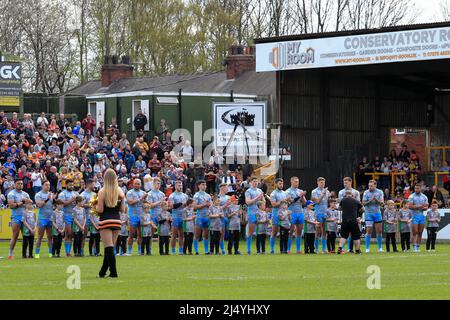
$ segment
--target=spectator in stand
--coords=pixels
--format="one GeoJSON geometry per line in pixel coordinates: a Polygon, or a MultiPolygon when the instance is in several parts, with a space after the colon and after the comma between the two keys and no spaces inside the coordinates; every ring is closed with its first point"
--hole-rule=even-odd
{"type": "Polygon", "coordinates": [[[82,120],[81,125],[81,126],[85,131],[94,132],[94,130],[96,126],[96,122],[92,117],[90,113],[88,113],[85,119],[82,120]]]}
{"type": "Polygon", "coordinates": [[[99,138],[103,138],[105,135],[105,131],[104,122],[102,121],[100,121],[99,125],[96,131],[96,136],[101,137],[99,138]]]}
{"type": "Polygon", "coordinates": [[[193,157],[193,149],[190,143],[190,141],[186,141],[182,148],[182,155],[185,162],[188,163],[192,161],[193,157]]]}
{"type": "Polygon", "coordinates": [[[424,193],[426,197],[427,195],[428,201],[428,202],[430,205],[431,206],[432,201],[435,200],[438,202],[438,206],[439,208],[443,208],[445,204],[445,200],[443,195],[436,185],[433,185],[430,189],[427,185],[424,193]]]}
{"type": "Polygon", "coordinates": [[[367,157],[363,157],[362,161],[359,163],[357,172],[356,173],[356,179],[358,184],[362,184],[366,186],[368,183],[370,179],[370,177],[364,174],[372,171],[372,168],[370,162],[369,162],[367,157]]]}
{"type": "Polygon", "coordinates": [[[41,112],[41,115],[38,117],[36,122],[37,126],[38,127],[39,127],[43,124],[44,124],[46,128],[49,124],[48,119],[46,117],[45,112],[41,112]]]}
{"type": "Polygon", "coordinates": [[[166,140],[166,134],[171,131],[170,130],[169,126],[166,124],[166,120],[165,119],[161,119],[160,122],[160,124],[156,132],[156,134],[161,142],[164,143],[166,140]]]}
{"type": "Polygon", "coordinates": [[[149,153],[151,158],[153,159],[153,156],[156,154],[160,160],[161,156],[160,154],[161,152],[161,144],[158,137],[156,135],[151,142],[149,146],[149,153]]]}
{"type": "MultiPolygon", "coordinates": [[[[443,177],[444,183],[444,187],[449,193],[450,191],[450,173],[449,175],[444,175],[443,177]]],[[[440,171],[443,172],[450,172],[450,166],[448,161],[445,161],[444,165],[441,169],[440,171]]]]}
{"type": "Polygon", "coordinates": [[[154,153],[152,158],[149,163],[148,166],[151,171],[150,171],[152,176],[157,176],[157,175],[161,169],[161,162],[159,161],[156,153],[154,153]]]}
{"type": "Polygon", "coordinates": [[[16,112],[14,112],[12,116],[12,120],[11,118],[10,123],[13,129],[16,130],[19,126],[19,121],[18,116],[16,112]]]}
{"type": "Polygon", "coordinates": [[[392,149],[388,158],[391,161],[389,162],[393,162],[395,160],[393,159],[398,159],[398,156],[395,149],[392,149]]]}
{"type": "Polygon", "coordinates": [[[384,190],[384,200],[386,201],[388,200],[392,200],[391,193],[389,189],[387,188],[385,189],[384,190]]]}
{"type": "Polygon", "coordinates": [[[65,132],[65,128],[66,124],[67,123],[65,119],[65,115],[64,114],[60,114],[59,118],[56,122],[61,132],[65,132]]]}
{"type": "Polygon", "coordinates": [[[397,191],[395,197],[394,196],[393,200],[396,204],[398,203],[402,203],[402,201],[406,198],[407,200],[406,195],[404,197],[401,192],[402,191],[397,191]]]}
{"type": "Polygon", "coordinates": [[[111,138],[114,135],[118,136],[120,132],[118,127],[116,118],[112,118],[111,121],[111,122],[108,127],[107,133],[111,138]]]}
{"type": "Polygon", "coordinates": [[[215,166],[214,162],[210,161],[209,162],[205,169],[206,186],[207,184],[206,193],[211,194],[215,193],[216,189],[216,182],[218,171],[217,167],[215,166]]]}
{"type": "Polygon", "coordinates": [[[171,140],[171,132],[167,132],[166,134],[166,138],[161,144],[161,140],[160,142],[160,146],[158,151],[157,151],[159,159],[160,158],[162,158],[165,152],[169,152],[169,154],[172,150],[174,145],[172,141],[171,140]]]}
{"type": "Polygon", "coordinates": [[[407,148],[407,146],[408,145],[404,144],[402,145],[402,149],[398,156],[398,159],[402,161],[409,161],[410,157],[410,153],[407,148]]]}
{"type": "Polygon", "coordinates": [[[139,108],[138,113],[135,118],[133,124],[134,122],[135,129],[136,131],[143,130],[144,130],[148,122],[148,120],[145,114],[144,115],[141,108],[140,110],[139,108]]]}
{"type": "Polygon", "coordinates": [[[382,163],[379,156],[375,156],[375,158],[373,164],[373,171],[376,172],[382,172],[381,168],[382,164],[382,163]]]}
{"type": "Polygon", "coordinates": [[[450,208],[450,197],[448,197],[446,204],[445,208],[446,206],[446,208],[450,208]]]}
{"type": "Polygon", "coordinates": [[[268,187],[264,179],[261,179],[258,187],[260,189],[265,193],[267,193],[268,187]]]}

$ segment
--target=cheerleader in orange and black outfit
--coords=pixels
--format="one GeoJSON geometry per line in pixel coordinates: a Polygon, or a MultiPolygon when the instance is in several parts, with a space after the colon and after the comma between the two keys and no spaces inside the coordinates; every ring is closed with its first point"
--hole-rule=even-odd
{"type": "Polygon", "coordinates": [[[108,269],[110,270],[109,277],[115,278],[118,277],[116,266],[116,261],[114,253],[114,245],[116,242],[121,226],[120,212],[125,212],[125,195],[118,185],[118,181],[116,173],[112,169],[108,169],[104,175],[104,187],[100,190],[98,194],[96,210],[100,217],[99,228],[102,240],[104,244],[104,258],[102,267],[99,273],[99,278],[104,278],[108,269]]]}

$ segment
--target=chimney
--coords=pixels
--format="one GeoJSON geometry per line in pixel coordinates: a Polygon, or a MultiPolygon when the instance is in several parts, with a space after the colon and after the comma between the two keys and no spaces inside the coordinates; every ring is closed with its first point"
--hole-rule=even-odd
{"type": "Polygon", "coordinates": [[[127,56],[123,56],[121,62],[119,63],[119,56],[105,56],[104,63],[102,67],[102,72],[101,77],[102,87],[108,87],[116,80],[123,78],[129,78],[133,77],[133,72],[134,68],[130,64],[130,58],[127,56]]]}
{"type": "Polygon", "coordinates": [[[234,45],[230,47],[227,58],[225,60],[226,68],[227,80],[229,80],[237,78],[247,71],[256,71],[255,52],[255,47],[253,46],[248,47],[240,45],[234,45]]]}

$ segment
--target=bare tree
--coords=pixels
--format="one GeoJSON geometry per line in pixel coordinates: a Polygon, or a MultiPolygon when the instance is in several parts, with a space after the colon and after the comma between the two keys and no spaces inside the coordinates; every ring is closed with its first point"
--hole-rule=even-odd
{"type": "Polygon", "coordinates": [[[415,6],[413,2],[408,0],[349,0],[345,13],[348,15],[347,24],[349,29],[362,29],[377,28],[410,23],[414,21],[418,16],[410,13],[415,12],[415,6]]]}

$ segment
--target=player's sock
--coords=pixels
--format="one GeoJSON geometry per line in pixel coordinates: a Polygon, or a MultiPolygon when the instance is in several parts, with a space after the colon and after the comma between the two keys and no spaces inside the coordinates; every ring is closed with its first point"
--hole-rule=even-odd
{"type": "Polygon", "coordinates": [[[176,248],[174,247],[172,247],[172,254],[175,254],[176,252],[176,248]]]}
{"type": "Polygon", "coordinates": [[[347,239],[347,243],[348,251],[350,251],[352,247],[352,241],[351,237],[348,237],[347,239]]]}
{"type": "Polygon", "coordinates": [[[323,252],[327,251],[327,242],[326,238],[322,238],[322,250],[323,252]]]}
{"type": "MultiPolygon", "coordinates": [[[[114,256],[117,255],[117,251],[115,245],[113,251],[114,249],[114,256]]],[[[95,250],[95,248],[93,249],[95,250]]],[[[83,250],[82,249],[82,251],[83,251],[83,250]]],[[[94,252],[95,252],[96,251],[94,251],[94,252]]]]}
{"type": "Polygon", "coordinates": [[[193,240],[194,249],[195,253],[198,253],[198,240],[193,240]]]}
{"type": "Polygon", "coordinates": [[[13,256],[13,250],[11,249],[9,249],[9,254],[7,255],[12,256],[13,256]]]}
{"type": "Polygon", "coordinates": [[[133,253],[132,252],[132,245],[128,245],[127,252],[129,254],[133,253]]]}
{"type": "Polygon", "coordinates": [[[70,242],[69,241],[65,241],[64,244],[64,246],[66,254],[69,254],[70,252],[69,246],[70,242]]]}
{"type": "Polygon", "coordinates": [[[296,238],[296,251],[299,252],[301,251],[301,236],[297,237],[296,238]]]}
{"type": "Polygon", "coordinates": [[[138,253],[140,256],[143,252],[143,250],[141,249],[143,249],[142,246],[143,245],[138,245],[138,253]]]}
{"type": "Polygon", "coordinates": [[[292,251],[291,250],[292,244],[292,237],[289,237],[288,240],[288,252],[292,251]]]}
{"type": "Polygon", "coordinates": [[[315,246],[315,250],[317,253],[319,246],[319,238],[316,238],[314,242],[315,246]]]}
{"type": "Polygon", "coordinates": [[[203,240],[204,247],[205,253],[209,253],[209,241],[207,240],[203,240]]]}
{"type": "Polygon", "coordinates": [[[275,245],[276,239],[275,241],[275,237],[271,236],[270,239],[270,251],[273,252],[274,252],[275,245]]]}
{"type": "Polygon", "coordinates": [[[52,254],[52,246],[49,242],[48,244],[48,253],[51,254],[52,254]]]}
{"type": "Polygon", "coordinates": [[[253,237],[249,236],[247,238],[247,252],[250,253],[251,251],[252,238],[253,237]]]}
{"type": "Polygon", "coordinates": [[[225,244],[223,240],[221,241],[220,242],[220,248],[223,255],[225,252],[225,244]]]}
{"type": "Polygon", "coordinates": [[[181,247],[179,247],[179,254],[183,254],[183,248],[181,247]]]}
{"type": "MultiPolygon", "coordinates": [[[[81,255],[84,255],[84,247],[82,247],[81,250],[81,255]]],[[[114,248],[115,248],[115,247],[114,246],[114,248]]],[[[114,254],[115,254],[115,253],[114,252],[114,254]]]]}
{"type": "Polygon", "coordinates": [[[381,250],[382,248],[382,234],[377,234],[377,238],[378,250],[381,250]]]}
{"type": "Polygon", "coordinates": [[[370,249],[371,236],[370,235],[366,235],[365,238],[365,245],[367,250],[371,250],[370,249]]]}
{"type": "Polygon", "coordinates": [[[68,243],[68,250],[69,248],[68,252],[70,255],[72,248],[73,244],[70,240],[68,243]]]}
{"type": "Polygon", "coordinates": [[[35,254],[38,255],[40,254],[40,246],[38,247],[37,245],[35,249],[35,254]]]}

